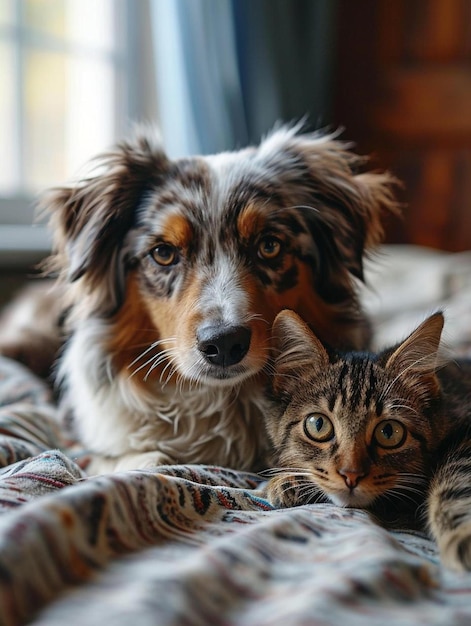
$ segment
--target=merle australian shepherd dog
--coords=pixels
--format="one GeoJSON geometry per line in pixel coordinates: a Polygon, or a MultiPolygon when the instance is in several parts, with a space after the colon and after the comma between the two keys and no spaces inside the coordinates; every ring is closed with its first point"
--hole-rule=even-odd
{"type": "Polygon", "coordinates": [[[78,435],[93,457],[90,472],[149,467],[165,463],[203,463],[255,470],[263,461],[265,442],[262,424],[264,376],[269,375],[270,330],[273,320],[282,309],[294,309],[326,344],[343,349],[366,347],[370,328],[359,304],[355,283],[363,278],[362,259],[382,237],[381,213],[395,209],[390,175],[363,171],[365,162],[333,135],[299,133],[295,127],[276,129],[256,147],[208,156],[170,160],[152,132],[141,132],[99,159],[97,171],[74,185],[52,190],[42,200],[50,214],[55,246],[50,264],[56,272],[67,316],[68,337],[56,373],[66,405],[72,413],[78,435]]]}

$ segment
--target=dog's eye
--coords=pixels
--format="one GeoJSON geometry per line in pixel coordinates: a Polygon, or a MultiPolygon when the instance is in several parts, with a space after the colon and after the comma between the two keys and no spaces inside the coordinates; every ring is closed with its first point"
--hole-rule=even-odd
{"type": "Polygon", "coordinates": [[[168,266],[177,262],[178,256],[177,251],[175,247],[169,244],[165,243],[160,243],[151,251],[151,255],[155,262],[163,266],[168,266]]]}
{"type": "Polygon", "coordinates": [[[259,242],[258,249],[258,253],[261,258],[268,260],[274,259],[279,256],[282,250],[282,242],[277,238],[273,236],[266,236],[259,242]]]}

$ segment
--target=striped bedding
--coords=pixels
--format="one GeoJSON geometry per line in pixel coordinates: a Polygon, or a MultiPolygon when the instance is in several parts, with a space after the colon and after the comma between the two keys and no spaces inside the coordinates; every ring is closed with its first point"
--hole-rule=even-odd
{"type": "MultiPolygon", "coordinates": [[[[80,467],[78,451],[64,438],[58,426],[56,406],[46,385],[21,366],[5,358],[0,361],[0,623],[5,624],[149,626],[154,625],[339,625],[343,626],[466,625],[471,624],[471,574],[455,574],[440,567],[434,543],[423,534],[410,532],[390,532],[380,527],[362,511],[342,509],[331,505],[311,505],[288,510],[274,510],[261,496],[262,477],[217,467],[173,466],[88,478],[80,467]]],[[[410,303],[411,319],[402,321],[403,330],[440,303],[434,294],[434,302],[410,303]]],[[[443,291],[449,309],[463,301],[465,287],[461,283],[457,292],[443,291]]],[[[449,257],[434,258],[435,275],[443,277],[444,265],[449,273],[449,257]]],[[[384,316],[379,327],[379,336],[387,326],[384,316]]]]}

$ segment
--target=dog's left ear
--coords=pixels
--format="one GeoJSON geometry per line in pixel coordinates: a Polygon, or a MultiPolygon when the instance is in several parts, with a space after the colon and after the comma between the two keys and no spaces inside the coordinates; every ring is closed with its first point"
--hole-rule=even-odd
{"type": "Polygon", "coordinates": [[[318,246],[321,265],[318,269],[321,291],[334,288],[335,280],[346,270],[352,275],[363,280],[363,254],[378,244],[383,236],[382,218],[385,213],[399,214],[399,207],[394,194],[394,188],[399,182],[389,173],[363,172],[367,159],[352,152],[349,144],[338,140],[336,136],[317,133],[298,134],[299,127],[288,128],[284,127],[275,131],[261,144],[260,153],[269,169],[277,173],[279,182],[285,181],[284,190],[291,196],[289,200],[302,211],[318,246]]]}
{"type": "Polygon", "coordinates": [[[95,297],[96,306],[111,312],[119,305],[124,279],[123,242],[134,221],[137,208],[146,191],[160,184],[169,166],[169,162],[156,138],[147,130],[130,141],[118,144],[113,150],[96,159],[96,173],[72,186],[53,189],[42,198],[40,207],[43,211],[51,214],[50,223],[52,227],[55,249],[48,266],[68,282],[81,281],[87,293],[95,297]]]}

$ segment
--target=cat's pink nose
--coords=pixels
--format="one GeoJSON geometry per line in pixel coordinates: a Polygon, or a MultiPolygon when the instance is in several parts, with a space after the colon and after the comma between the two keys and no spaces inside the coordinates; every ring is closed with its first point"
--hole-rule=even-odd
{"type": "Polygon", "coordinates": [[[342,469],[343,468],[338,470],[338,473],[343,477],[345,482],[347,486],[351,489],[355,488],[360,480],[362,478],[366,475],[363,470],[342,469]]]}

